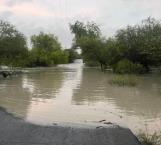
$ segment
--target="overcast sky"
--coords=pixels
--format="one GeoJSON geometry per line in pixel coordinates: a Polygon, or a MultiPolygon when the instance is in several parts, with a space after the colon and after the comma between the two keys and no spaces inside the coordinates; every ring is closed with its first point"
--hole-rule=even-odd
{"type": "Polygon", "coordinates": [[[41,30],[42,31],[50,33],[54,33],[57,36],[64,47],[70,47],[72,40],[72,36],[69,29],[69,23],[73,23],[74,21],[79,20],[84,22],[89,21],[94,21],[99,24],[100,27],[104,36],[108,37],[114,35],[117,29],[122,28],[129,24],[133,25],[141,22],[141,20],[151,16],[161,20],[161,0],[0,0],[0,19],[9,21],[17,27],[17,29],[24,33],[28,37],[34,34],[38,34],[41,30]]]}

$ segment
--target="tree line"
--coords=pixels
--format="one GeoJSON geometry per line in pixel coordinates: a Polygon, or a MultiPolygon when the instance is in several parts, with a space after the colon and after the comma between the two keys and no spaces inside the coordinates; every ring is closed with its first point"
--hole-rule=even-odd
{"type": "Polygon", "coordinates": [[[62,49],[62,47],[56,36],[52,34],[48,34],[41,32],[37,35],[35,35],[31,36],[31,39],[32,49],[28,49],[27,44],[26,37],[20,32],[14,26],[8,22],[7,22],[0,20],[0,65],[4,65],[18,67],[27,67],[48,66],[52,66],[54,65],[68,63],[72,63],[75,59],[80,58],[80,56],[75,49],[62,49]]]}
{"type": "Polygon", "coordinates": [[[127,26],[126,28],[118,30],[114,36],[107,39],[103,37],[99,27],[96,23],[92,22],[84,23],[77,21],[73,24],[70,24],[71,31],[75,36],[73,40],[73,48],[77,49],[78,48],[82,48],[82,56],[86,64],[93,65],[100,65],[103,70],[107,68],[112,68],[114,72],[121,73],[141,73],[148,72],[153,67],[159,68],[161,64],[161,21],[155,19],[150,17],[146,18],[148,19],[143,20],[141,24],[139,24],[132,26],[127,26]]]}
{"type": "Polygon", "coordinates": [[[84,61],[87,65],[94,66],[100,65],[101,69],[104,70],[108,68],[112,68],[114,72],[121,73],[141,73],[148,72],[153,67],[159,68],[161,65],[161,21],[150,17],[148,17],[139,24],[132,26],[128,26],[123,29],[118,30],[113,37],[107,38],[103,36],[99,27],[96,23],[92,22],[82,23],[84,22],[77,21],[73,24],[69,25],[71,31],[74,35],[74,37],[71,49],[63,49],[57,37],[53,34],[48,34],[41,32],[37,35],[31,36],[31,40],[32,48],[31,50],[27,48],[26,37],[20,32],[11,24],[7,22],[0,21],[0,65],[19,66],[31,67],[42,66],[52,66],[57,64],[73,62],[74,59],[82,57],[84,61]],[[77,49],[81,49],[81,56],[77,53],[77,49]]]}

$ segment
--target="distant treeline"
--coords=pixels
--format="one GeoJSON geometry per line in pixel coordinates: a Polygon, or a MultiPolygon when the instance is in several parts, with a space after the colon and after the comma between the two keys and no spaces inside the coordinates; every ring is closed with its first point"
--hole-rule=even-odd
{"type": "Polygon", "coordinates": [[[106,38],[102,36],[99,26],[93,22],[89,22],[85,24],[78,21],[73,24],[70,24],[70,28],[72,32],[75,36],[74,40],[73,47],[82,49],[82,55],[84,60],[86,64],[93,65],[100,65],[103,70],[109,67],[113,69],[114,72],[121,73],[140,73],[149,72],[150,68],[155,67],[159,68],[161,65],[161,21],[160,21],[150,17],[145,20],[143,20],[141,24],[133,26],[127,26],[126,28],[118,30],[114,36],[110,38],[106,39],[106,38]]]}
{"type": "Polygon", "coordinates": [[[56,36],[52,34],[47,34],[42,32],[38,35],[31,36],[32,49],[30,50],[27,48],[25,36],[17,30],[14,26],[7,22],[0,21],[0,63],[5,65],[34,67],[37,66],[51,66],[62,63],[66,63],[73,62],[74,59],[82,57],[85,63],[92,66],[100,65],[103,71],[107,68],[112,68],[114,72],[121,73],[142,73],[147,72],[153,67],[159,68],[161,65],[161,21],[153,18],[149,17],[141,23],[133,26],[127,26],[126,28],[118,30],[114,36],[110,38],[103,37],[99,27],[96,23],[92,22],[83,23],[77,20],[74,24],[70,24],[70,29],[74,36],[73,43],[71,49],[63,49],[56,36]],[[76,51],[78,48],[81,49],[81,57],[76,51]]]}
{"type": "Polygon", "coordinates": [[[72,63],[75,59],[80,58],[80,56],[75,49],[62,49],[62,47],[57,38],[57,37],[52,34],[46,34],[42,32],[41,31],[39,35],[35,35],[31,36],[31,39],[32,49],[28,49],[26,39],[26,37],[20,32],[11,24],[7,22],[0,20],[0,65],[14,66],[17,67],[28,67],[47,66],[51,66],[59,64],[70,63],[72,63]]]}

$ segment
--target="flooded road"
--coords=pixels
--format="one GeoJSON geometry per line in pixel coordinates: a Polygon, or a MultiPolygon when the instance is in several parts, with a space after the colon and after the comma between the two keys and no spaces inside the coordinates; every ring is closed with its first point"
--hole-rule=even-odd
{"type": "Polygon", "coordinates": [[[84,67],[82,63],[72,63],[74,64],[61,65],[51,68],[47,68],[27,69],[28,73],[22,75],[0,80],[0,105],[15,115],[35,124],[50,125],[56,122],[69,123],[97,123],[101,120],[105,120],[108,122],[116,123],[120,125],[128,127],[137,133],[139,130],[156,131],[161,129],[161,76],[152,74],[136,76],[138,79],[138,85],[134,87],[126,87],[128,86],[120,87],[109,84],[109,80],[115,75],[107,72],[105,73],[101,72],[99,68],[90,68],[84,67]]]}

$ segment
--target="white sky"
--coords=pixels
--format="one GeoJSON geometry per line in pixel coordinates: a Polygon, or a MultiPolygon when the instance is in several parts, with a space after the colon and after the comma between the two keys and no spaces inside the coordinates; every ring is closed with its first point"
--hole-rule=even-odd
{"type": "Polygon", "coordinates": [[[139,23],[144,19],[150,16],[154,17],[161,20],[161,0],[0,0],[0,19],[9,21],[13,24],[22,32],[28,37],[34,34],[38,34],[41,31],[53,33],[57,36],[64,47],[70,47],[72,40],[72,36],[69,29],[69,23],[73,23],[74,21],[79,20],[84,22],[89,21],[95,21],[100,27],[104,36],[108,37],[113,35],[119,28],[122,28],[129,24],[132,25],[139,23]]]}

